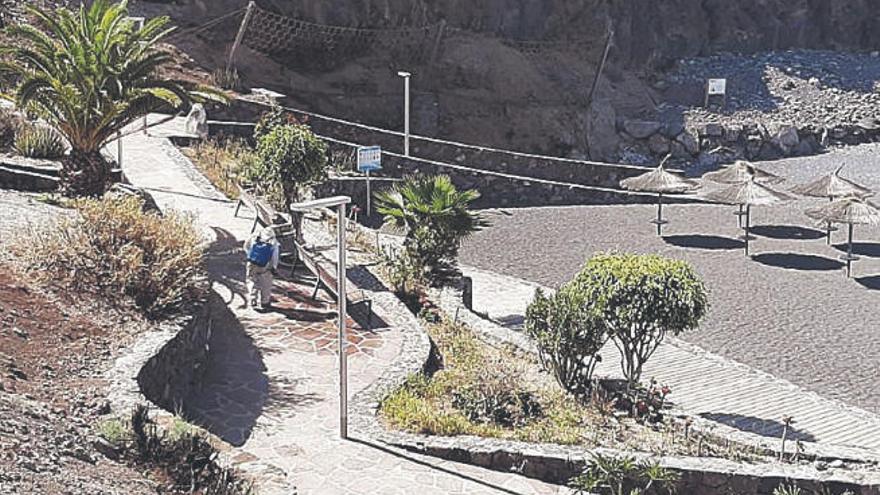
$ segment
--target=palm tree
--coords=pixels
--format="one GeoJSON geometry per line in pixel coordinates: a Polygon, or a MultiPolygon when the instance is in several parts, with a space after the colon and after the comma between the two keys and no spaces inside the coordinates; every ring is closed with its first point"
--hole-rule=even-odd
{"type": "Polygon", "coordinates": [[[170,62],[171,54],[156,48],[157,43],[172,30],[167,17],[153,18],[140,27],[128,17],[127,1],[112,3],[108,0],[95,0],[88,9],[83,5],[75,12],[65,8],[49,11],[28,7],[30,13],[47,32],[31,25],[21,24],[8,27],[6,32],[18,39],[13,45],[0,48],[7,60],[0,64],[0,68],[14,76],[17,82],[13,97],[18,107],[42,119],[62,133],[70,144],[71,152],[62,159],[61,175],[63,191],[69,195],[98,195],[106,191],[110,178],[110,168],[99,152],[122,128],[150,112],[165,109],[185,109],[194,101],[225,99],[218,91],[186,82],[162,79],[158,70],[170,62]]]}
{"type": "Polygon", "coordinates": [[[377,211],[384,216],[385,223],[407,232],[405,246],[426,271],[435,274],[455,264],[461,240],[488,225],[480,214],[470,210],[470,204],[480,196],[477,190],[458,191],[447,175],[430,176],[408,177],[400,184],[389,190],[376,193],[377,211]]]}

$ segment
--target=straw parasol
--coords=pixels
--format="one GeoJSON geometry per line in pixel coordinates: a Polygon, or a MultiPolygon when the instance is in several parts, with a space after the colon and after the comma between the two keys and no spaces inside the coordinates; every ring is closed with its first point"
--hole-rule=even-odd
{"type": "Polygon", "coordinates": [[[745,208],[745,234],[744,238],[745,244],[745,254],[749,255],[749,235],[751,206],[759,206],[770,205],[794,199],[794,197],[786,193],[778,191],[758,182],[756,176],[749,180],[729,187],[704,194],[704,198],[715,202],[740,206],[745,208]]]}
{"type": "MultiPolygon", "coordinates": [[[[801,185],[792,189],[792,192],[805,196],[823,198],[828,198],[831,202],[838,198],[853,197],[865,198],[875,194],[869,189],[839,176],[844,164],[831,174],[822,177],[810,183],[801,185]]],[[[827,238],[829,245],[831,242],[831,234],[834,229],[829,221],[827,224],[827,238]]]]}
{"type": "MultiPolygon", "coordinates": [[[[761,169],[746,161],[740,160],[719,170],[703,174],[702,179],[722,184],[736,184],[745,182],[755,179],[757,182],[767,184],[777,184],[783,182],[784,178],[761,169]]],[[[738,216],[740,228],[742,226],[742,218],[745,214],[743,205],[739,205],[739,211],[734,214],[738,216]]]]}
{"type": "Polygon", "coordinates": [[[657,224],[657,231],[658,235],[662,235],[662,226],[667,223],[662,217],[663,194],[679,194],[697,189],[700,186],[695,182],[678,175],[665,170],[664,166],[669,157],[668,155],[656,169],[636,177],[628,178],[620,181],[620,185],[625,189],[634,191],[658,193],[658,203],[657,218],[651,222],[657,224]]]}
{"type": "Polygon", "coordinates": [[[875,205],[860,197],[852,196],[834,201],[824,206],[806,211],[806,215],[813,219],[828,223],[848,224],[848,247],[847,254],[840,257],[847,263],[847,276],[851,276],[851,264],[860,258],[852,254],[853,230],[854,225],[880,225],[880,211],[875,205]]]}

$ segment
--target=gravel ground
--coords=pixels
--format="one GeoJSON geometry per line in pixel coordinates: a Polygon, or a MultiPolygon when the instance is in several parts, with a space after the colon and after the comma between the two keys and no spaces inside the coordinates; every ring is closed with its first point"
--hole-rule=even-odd
{"type": "Polygon", "coordinates": [[[853,124],[875,119],[880,101],[877,84],[880,79],[880,54],[797,50],[781,52],[768,52],[748,56],[725,54],[682,61],[675,71],[666,76],[664,83],[670,88],[668,96],[681,104],[666,105],[663,112],[669,115],[683,115],[686,124],[756,122],[771,127],[783,124],[814,124],[821,127],[831,127],[841,124],[853,124]],[[703,86],[707,78],[728,78],[728,95],[727,104],[723,111],[702,109],[703,86]]]}
{"type": "MultiPolygon", "coordinates": [[[[822,232],[814,229],[802,211],[822,201],[806,199],[780,206],[755,208],[753,215],[756,239],[751,244],[752,258],[744,256],[733,207],[709,205],[675,205],[664,209],[670,222],[661,239],[648,221],[656,215],[656,207],[644,205],[490,210],[488,214],[494,226],[470,238],[462,249],[462,263],[552,286],[568,281],[592,253],[608,250],[657,253],[690,261],[705,279],[711,292],[711,309],[701,328],[683,338],[708,350],[755,367],[827,396],[880,414],[880,373],[876,370],[880,348],[880,315],[875,310],[880,292],[880,228],[857,226],[855,236],[862,259],[854,264],[854,279],[847,279],[838,257],[845,248],[845,231],[835,233],[833,246],[827,246],[822,232]]],[[[834,170],[840,163],[849,163],[844,175],[880,190],[880,144],[836,150],[825,155],[763,163],[763,167],[790,178],[784,189],[834,170]]]]}

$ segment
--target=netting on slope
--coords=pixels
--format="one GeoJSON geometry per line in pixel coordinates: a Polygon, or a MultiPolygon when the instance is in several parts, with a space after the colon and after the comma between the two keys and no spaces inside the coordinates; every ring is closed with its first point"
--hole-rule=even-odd
{"type": "Polygon", "coordinates": [[[256,7],[244,37],[244,43],[251,48],[269,55],[282,56],[305,66],[327,68],[348,60],[373,53],[380,53],[405,63],[422,63],[430,54],[432,48],[441,35],[442,23],[416,27],[405,27],[389,29],[369,29],[317,24],[281,15],[256,7]]]}

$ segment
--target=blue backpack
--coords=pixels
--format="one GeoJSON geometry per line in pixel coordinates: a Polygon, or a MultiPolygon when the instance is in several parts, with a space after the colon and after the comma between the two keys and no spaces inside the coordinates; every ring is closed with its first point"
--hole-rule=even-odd
{"type": "Polygon", "coordinates": [[[252,245],[247,257],[248,261],[260,267],[266,267],[271,260],[273,253],[273,244],[267,243],[261,241],[257,241],[252,245]]]}

